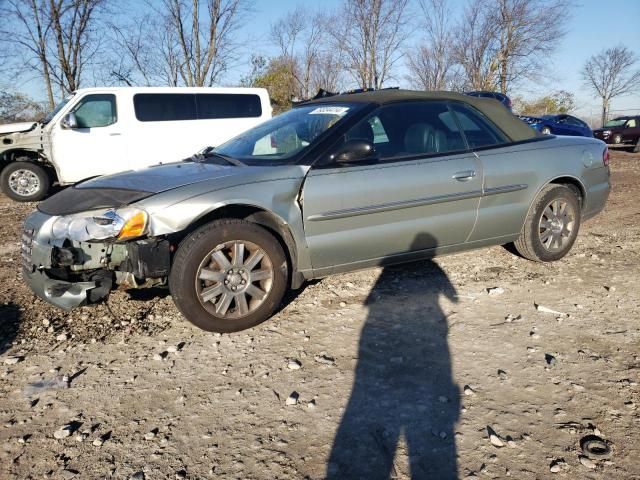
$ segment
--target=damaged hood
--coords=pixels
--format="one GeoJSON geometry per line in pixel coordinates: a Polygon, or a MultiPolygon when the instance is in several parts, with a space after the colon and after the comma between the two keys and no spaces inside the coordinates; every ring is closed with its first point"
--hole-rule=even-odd
{"type": "Polygon", "coordinates": [[[35,122],[22,122],[20,123],[12,123],[8,124],[0,125],[0,135],[12,133],[23,132],[28,131],[34,128],[38,124],[35,122]]]}
{"type": "Polygon", "coordinates": [[[129,171],[112,175],[91,179],[64,190],[42,202],[37,207],[41,212],[51,215],[65,215],[103,208],[118,208],[147,198],[160,193],[199,183],[205,190],[210,191],[240,185],[273,180],[286,177],[302,178],[305,173],[304,169],[296,165],[280,166],[239,166],[192,162],[182,162],[155,166],[135,171],[129,171]]]}
{"type": "Polygon", "coordinates": [[[124,172],[112,175],[100,177],[83,182],[75,188],[80,189],[93,189],[100,188],[137,190],[152,193],[158,193],[183,186],[229,176],[242,175],[248,173],[247,171],[258,167],[239,167],[199,162],[179,162],[153,166],[144,169],[124,172]]]}

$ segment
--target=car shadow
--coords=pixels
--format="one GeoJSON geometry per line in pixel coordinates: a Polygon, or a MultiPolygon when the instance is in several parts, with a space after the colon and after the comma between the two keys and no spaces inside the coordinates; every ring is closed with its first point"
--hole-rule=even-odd
{"type": "Polygon", "coordinates": [[[18,305],[11,303],[0,305],[0,355],[10,349],[19,332],[21,313],[18,305]]]}
{"type": "MultiPolygon", "coordinates": [[[[399,267],[385,267],[366,299],[369,310],[360,338],[358,360],[351,395],[334,440],[327,468],[326,479],[365,479],[369,480],[395,478],[399,475],[393,460],[404,439],[412,479],[457,479],[457,466],[454,427],[459,415],[459,389],[453,380],[450,355],[447,339],[448,332],[447,317],[439,304],[440,296],[456,301],[456,292],[444,271],[431,260],[399,267]]],[[[433,244],[431,235],[421,234],[414,241],[415,245],[433,244]]]]}

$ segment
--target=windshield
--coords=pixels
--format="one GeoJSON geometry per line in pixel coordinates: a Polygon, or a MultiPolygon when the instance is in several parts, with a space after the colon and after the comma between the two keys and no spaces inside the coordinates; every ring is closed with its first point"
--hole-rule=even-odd
{"type": "Polygon", "coordinates": [[[267,161],[271,160],[280,161],[289,159],[304,150],[323,134],[342,120],[361,108],[361,105],[353,104],[318,104],[298,107],[277,116],[249,130],[214,149],[214,153],[238,159],[242,161],[250,160],[267,161]]]}
{"type": "Polygon", "coordinates": [[[623,119],[616,119],[607,121],[604,125],[604,127],[615,127],[624,125],[627,120],[626,118],[621,118],[623,119]]]}
{"type": "Polygon", "coordinates": [[[43,118],[42,123],[45,124],[49,123],[56,114],[70,101],[74,94],[71,94],[58,103],[52,111],[51,111],[43,118]]]}

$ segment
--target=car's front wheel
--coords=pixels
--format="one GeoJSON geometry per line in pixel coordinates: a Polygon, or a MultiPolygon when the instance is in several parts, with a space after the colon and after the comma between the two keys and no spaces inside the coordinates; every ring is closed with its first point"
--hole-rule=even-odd
{"type": "Polygon", "coordinates": [[[288,266],[285,254],[279,242],[270,232],[258,225],[243,220],[225,219],[211,222],[193,232],[182,241],[175,256],[169,280],[170,291],[177,307],[190,322],[204,330],[225,333],[251,328],[269,318],[279,305],[287,288],[288,266]]]}
{"type": "Polygon", "coordinates": [[[551,129],[547,126],[545,126],[541,128],[541,133],[545,135],[550,135],[551,133],[551,129]]]}
{"type": "Polygon", "coordinates": [[[622,135],[618,134],[615,134],[613,138],[613,144],[615,144],[617,145],[622,143],[622,135]]]}
{"type": "Polygon", "coordinates": [[[50,187],[51,181],[46,171],[40,166],[35,163],[21,161],[12,163],[6,166],[0,175],[0,185],[3,191],[7,196],[16,201],[25,202],[38,201],[45,197],[50,187]]]}
{"type": "Polygon", "coordinates": [[[547,262],[559,260],[569,252],[575,241],[580,227],[581,215],[579,200],[575,191],[571,188],[563,185],[549,184],[541,190],[529,211],[522,229],[520,236],[514,243],[515,248],[523,257],[534,261],[547,262]]]}

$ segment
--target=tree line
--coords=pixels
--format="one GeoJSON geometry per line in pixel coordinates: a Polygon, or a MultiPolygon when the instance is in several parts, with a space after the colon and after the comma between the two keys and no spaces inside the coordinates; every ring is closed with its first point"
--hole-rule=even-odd
{"type": "MultiPolygon", "coordinates": [[[[244,26],[260,22],[251,0],[143,0],[133,9],[123,0],[0,0],[0,61],[4,72],[13,72],[8,80],[20,84],[24,78],[41,80],[49,109],[57,99],[83,86],[104,85],[179,86],[209,86],[221,84],[230,71],[245,63],[240,85],[267,87],[277,109],[288,108],[293,101],[311,97],[320,89],[335,91],[351,88],[377,88],[401,84],[424,90],[488,90],[511,94],[525,81],[538,81],[565,37],[568,19],[574,6],[565,0],[467,0],[461,11],[452,11],[446,0],[342,0],[334,10],[310,8],[310,2],[301,3],[270,26],[267,49],[273,53],[264,55],[265,45],[249,43],[244,26]]],[[[625,46],[612,46],[586,60],[582,73],[585,85],[602,101],[604,118],[613,98],[634,91],[640,81],[634,53],[625,46]]],[[[538,100],[542,103],[567,92],[553,92],[538,100]]],[[[0,112],[10,99],[0,96],[0,112]]],[[[27,105],[24,111],[32,111],[34,107],[27,105]]]]}

